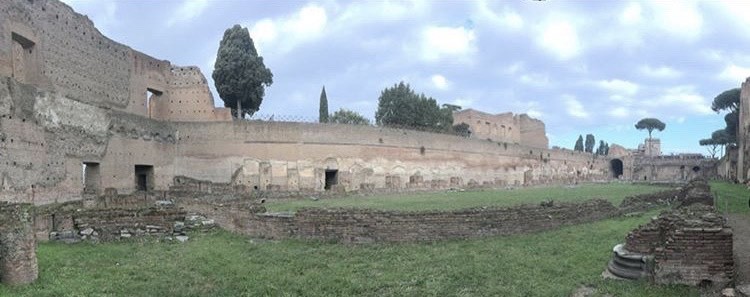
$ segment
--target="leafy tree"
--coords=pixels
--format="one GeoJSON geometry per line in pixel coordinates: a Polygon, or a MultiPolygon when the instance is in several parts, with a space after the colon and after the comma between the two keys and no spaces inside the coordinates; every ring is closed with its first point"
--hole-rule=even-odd
{"type": "Polygon", "coordinates": [[[585,147],[584,151],[590,153],[594,152],[593,151],[593,149],[596,143],[595,141],[595,137],[591,134],[587,134],[585,140],[585,147]]]}
{"type": "Polygon", "coordinates": [[[453,126],[453,132],[457,135],[459,135],[465,137],[470,137],[471,132],[470,130],[470,126],[466,123],[463,122],[461,123],[453,126]]]}
{"type": "Polygon", "coordinates": [[[426,97],[424,94],[416,94],[407,83],[401,82],[392,87],[384,89],[379,97],[378,108],[375,115],[377,125],[405,127],[420,129],[443,131],[449,131],[453,124],[452,107],[445,104],[443,108],[439,107],[435,99],[426,97]]]}
{"type": "MultiPolygon", "coordinates": [[[[327,97],[325,90],[325,87],[323,87],[320,95],[319,112],[319,122],[321,123],[325,123],[329,122],[328,106],[327,97]]],[[[343,108],[342,110],[339,111],[343,111],[343,108]]]]}
{"type": "Polygon", "coordinates": [[[711,110],[718,112],[722,110],[728,110],[731,112],[738,111],[740,103],[741,88],[735,88],[723,92],[715,97],[712,103],[711,110]]]}
{"type": "Polygon", "coordinates": [[[608,144],[608,143],[605,142],[605,146],[603,150],[603,155],[607,156],[609,153],[609,148],[610,148],[608,144]]]}
{"type": "Polygon", "coordinates": [[[710,138],[706,139],[702,139],[698,141],[701,146],[707,146],[707,149],[711,156],[711,158],[716,158],[716,155],[719,150],[721,146],[721,144],[717,143],[714,139],[710,138]]]}
{"type": "Polygon", "coordinates": [[[740,96],[742,91],[738,88],[734,88],[723,92],[715,97],[711,105],[712,110],[719,112],[726,109],[728,112],[724,118],[726,125],[725,129],[728,144],[735,143],[737,142],[737,133],[739,121],[739,107],[741,103],[740,96]]]}
{"type": "Polygon", "coordinates": [[[328,122],[333,123],[343,124],[364,125],[369,125],[370,121],[359,113],[349,110],[341,108],[341,109],[335,112],[328,118],[328,122]]]}
{"type": "Polygon", "coordinates": [[[574,147],[574,151],[584,151],[584,148],[583,139],[582,135],[579,135],[579,137],[576,142],[574,147]]]}
{"type": "Polygon", "coordinates": [[[644,118],[635,124],[635,128],[639,130],[641,130],[645,129],[648,131],[649,135],[649,139],[651,139],[651,134],[653,130],[663,131],[667,125],[658,119],[654,118],[644,118]]]}
{"type": "Polygon", "coordinates": [[[244,118],[245,114],[253,114],[258,110],[262,102],[266,87],[271,86],[273,76],[271,72],[263,63],[263,58],[257,52],[247,29],[237,24],[225,31],[219,47],[212,76],[214,80],[217,91],[224,102],[224,106],[231,108],[235,117],[244,118]]]}

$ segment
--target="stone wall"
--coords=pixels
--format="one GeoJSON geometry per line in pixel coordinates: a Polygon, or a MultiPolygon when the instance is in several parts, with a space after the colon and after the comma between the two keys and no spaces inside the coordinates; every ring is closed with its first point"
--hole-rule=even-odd
{"type": "Polygon", "coordinates": [[[581,203],[553,203],[549,205],[525,205],[502,208],[489,208],[448,211],[415,212],[384,211],[360,209],[301,209],[293,215],[256,214],[248,212],[234,212],[231,217],[216,221],[221,225],[228,223],[235,225],[229,228],[248,235],[267,238],[294,238],[353,243],[380,242],[413,242],[529,233],[553,229],[563,226],[590,222],[616,216],[620,211],[610,203],[604,200],[591,200],[581,203]]]}
{"type": "Polygon", "coordinates": [[[654,255],[654,265],[653,278],[655,282],[666,284],[709,285],[725,285],[733,279],[734,273],[732,230],[726,226],[722,217],[715,213],[713,207],[699,204],[695,204],[690,206],[663,213],[649,223],[629,233],[627,237],[625,246],[628,251],[644,254],[654,255]]]}
{"type": "Polygon", "coordinates": [[[36,253],[36,242],[32,226],[33,213],[31,204],[10,204],[0,202],[0,282],[9,285],[16,285],[32,283],[38,278],[38,267],[36,253]]]}

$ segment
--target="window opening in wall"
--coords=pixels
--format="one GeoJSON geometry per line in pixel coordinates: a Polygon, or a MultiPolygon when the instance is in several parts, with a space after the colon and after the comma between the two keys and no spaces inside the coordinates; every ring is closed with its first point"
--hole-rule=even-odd
{"type": "Polygon", "coordinates": [[[83,162],[82,164],[83,182],[84,192],[91,193],[95,193],[99,191],[100,187],[100,168],[99,163],[91,162],[83,162]]]}
{"type": "Polygon", "coordinates": [[[33,64],[32,60],[33,50],[35,43],[29,39],[12,31],[12,58],[11,62],[12,66],[12,77],[19,81],[29,83],[29,78],[33,64]]]}
{"type": "Polygon", "coordinates": [[[153,188],[154,180],[153,176],[154,174],[154,170],[152,165],[135,165],[134,168],[135,178],[135,182],[136,190],[143,191],[147,191],[153,188]]]}
{"type": "Polygon", "coordinates": [[[338,170],[325,170],[325,184],[324,189],[327,190],[331,189],[332,186],[337,184],[338,182],[338,170]]]}
{"type": "Polygon", "coordinates": [[[693,172],[696,172],[700,171],[701,168],[698,166],[694,166],[692,169],[693,172]]]}
{"type": "Polygon", "coordinates": [[[152,101],[157,99],[164,93],[161,91],[150,88],[146,88],[146,98],[145,103],[146,113],[149,118],[153,117],[152,116],[151,112],[152,108],[152,101]]]}

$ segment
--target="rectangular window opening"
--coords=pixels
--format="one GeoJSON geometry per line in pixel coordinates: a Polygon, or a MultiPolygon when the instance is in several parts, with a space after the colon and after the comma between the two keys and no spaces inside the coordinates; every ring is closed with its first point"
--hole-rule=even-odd
{"type": "Polygon", "coordinates": [[[100,190],[100,164],[95,162],[82,162],[83,181],[84,192],[90,192],[95,193],[100,190]]]}
{"type": "Polygon", "coordinates": [[[154,181],[154,169],[152,165],[135,165],[134,169],[135,177],[135,182],[136,190],[141,191],[148,191],[153,189],[154,181]]]}

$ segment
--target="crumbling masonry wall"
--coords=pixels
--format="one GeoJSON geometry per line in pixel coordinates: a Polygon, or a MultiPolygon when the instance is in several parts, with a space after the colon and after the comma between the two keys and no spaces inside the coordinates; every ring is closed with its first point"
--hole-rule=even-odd
{"type": "Polygon", "coordinates": [[[383,242],[414,242],[502,235],[520,234],[554,229],[563,226],[585,223],[613,217],[619,214],[619,210],[608,201],[595,199],[581,203],[553,203],[549,205],[522,205],[513,207],[446,211],[416,212],[385,211],[362,209],[301,209],[293,215],[278,215],[260,214],[238,211],[222,211],[219,215],[228,216],[216,220],[221,226],[248,235],[274,239],[289,238],[309,239],[350,243],[383,242]]]}
{"type": "Polygon", "coordinates": [[[654,264],[653,278],[655,282],[665,284],[710,285],[714,284],[719,285],[728,283],[733,279],[734,273],[732,234],[731,229],[725,225],[722,217],[716,214],[711,206],[697,204],[660,214],[655,220],[629,233],[626,239],[626,250],[654,256],[654,264]]]}
{"type": "Polygon", "coordinates": [[[0,202],[0,282],[9,285],[16,285],[32,283],[38,278],[38,267],[36,255],[36,242],[32,226],[32,205],[28,204],[12,204],[0,202]]]}

